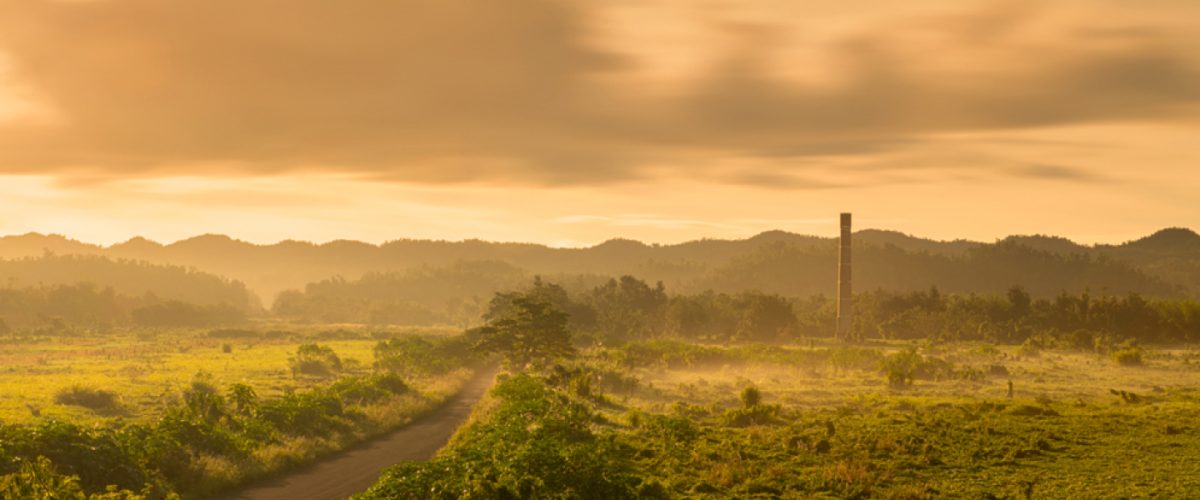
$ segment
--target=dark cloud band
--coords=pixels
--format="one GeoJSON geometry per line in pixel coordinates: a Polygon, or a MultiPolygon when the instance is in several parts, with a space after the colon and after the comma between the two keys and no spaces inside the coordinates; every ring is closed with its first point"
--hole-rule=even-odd
{"type": "MultiPolygon", "coordinates": [[[[600,183],[635,179],[672,166],[682,172],[697,152],[756,158],[865,155],[894,150],[939,133],[1180,117],[1200,99],[1200,78],[1191,53],[1156,30],[1133,26],[1096,28],[1035,49],[1022,62],[977,60],[977,66],[937,72],[918,69],[896,48],[904,41],[889,30],[866,32],[841,45],[834,56],[849,70],[837,86],[817,88],[775,78],[753,48],[733,55],[671,97],[646,98],[619,78],[628,61],[589,43],[588,23],[596,4],[547,0],[468,1],[366,0],[346,3],[321,0],[212,0],[198,3],[151,0],[5,0],[0,7],[0,50],[10,55],[19,81],[41,92],[62,118],[61,124],[39,126],[10,124],[0,130],[0,172],[23,172],[88,168],[91,176],[199,173],[214,164],[227,165],[227,172],[275,173],[303,167],[415,182],[507,181],[525,183],[600,183]]],[[[923,29],[958,33],[963,44],[1021,44],[1012,32],[1030,13],[1025,10],[952,19],[923,29]]],[[[764,171],[717,175],[735,182],[777,184],[784,174],[766,166],[764,171]]],[[[1087,172],[1061,172],[1042,166],[1025,173],[1032,177],[1087,178],[1087,172]]]]}

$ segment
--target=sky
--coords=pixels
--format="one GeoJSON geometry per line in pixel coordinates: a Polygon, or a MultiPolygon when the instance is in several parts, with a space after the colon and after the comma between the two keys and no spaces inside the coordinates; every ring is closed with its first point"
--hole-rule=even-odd
{"type": "Polygon", "coordinates": [[[347,2],[320,0],[0,0],[0,234],[55,233],[105,245],[138,236],[169,242],[208,232],[254,241],[355,239],[374,242],[408,238],[526,241],[561,246],[592,245],[614,237],[669,243],[704,238],[742,238],[772,229],[833,236],[838,212],[854,212],[857,227],[891,229],[931,238],[992,240],[1013,234],[1055,234],[1086,243],[1119,243],[1171,226],[1200,227],[1200,3],[1193,0],[909,1],[871,0],[366,0],[347,2]]]}

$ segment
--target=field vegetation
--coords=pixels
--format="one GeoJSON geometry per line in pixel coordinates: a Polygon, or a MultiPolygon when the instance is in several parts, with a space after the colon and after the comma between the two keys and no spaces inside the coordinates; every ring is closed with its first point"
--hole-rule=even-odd
{"type": "Polygon", "coordinates": [[[144,497],[203,497],[252,479],[308,463],[328,453],[398,427],[436,406],[458,391],[479,359],[461,337],[434,330],[341,328],[279,329],[275,324],[251,328],[200,330],[141,330],[89,336],[43,337],[10,337],[0,347],[6,370],[0,377],[3,386],[0,419],[0,498],[144,497]]]}
{"type": "MultiPolygon", "coordinates": [[[[957,308],[983,319],[988,308],[960,308],[962,304],[994,305],[992,321],[1009,328],[1015,337],[979,340],[948,335],[906,336],[849,343],[813,338],[790,342],[715,343],[676,335],[587,341],[574,351],[541,349],[532,358],[521,343],[508,343],[508,371],[468,423],[433,462],[399,464],[359,498],[1076,498],[1149,496],[1184,497],[1200,487],[1194,467],[1200,443],[1200,391],[1193,382],[1200,373],[1200,352],[1185,342],[1194,331],[1188,322],[1160,328],[1195,304],[1152,302],[1133,297],[1096,301],[1086,297],[1027,302],[1017,288],[1002,297],[945,297],[930,291],[895,297],[897,316],[919,311],[945,330],[947,311],[957,308]],[[1060,317],[1080,303],[1089,303],[1091,330],[1053,328],[1052,323],[1077,326],[1060,317]],[[1126,321],[1127,315],[1161,323],[1151,326],[1126,321]]],[[[555,322],[555,314],[532,315],[505,305],[550,296],[544,283],[523,292],[496,297],[488,324],[469,335],[487,337],[509,321],[555,322]]],[[[563,322],[557,334],[570,330],[574,319],[563,322]]]]}
{"type": "MultiPolygon", "coordinates": [[[[515,284],[483,301],[474,295],[524,276],[503,265],[462,266],[448,274],[435,270],[322,281],[260,309],[241,284],[183,268],[81,257],[53,265],[136,270],[153,290],[52,282],[0,290],[0,357],[0,496],[44,498],[201,498],[300,464],[398,427],[442,402],[461,387],[480,360],[499,357],[508,371],[447,448],[432,461],[396,465],[363,498],[814,498],[851,498],[1179,496],[1199,488],[1193,473],[1200,402],[1193,380],[1200,370],[1200,303],[1176,296],[1069,292],[1048,295],[1013,286],[991,293],[948,293],[938,289],[868,291],[855,296],[857,316],[847,338],[833,341],[834,303],[824,295],[790,296],[755,290],[678,293],[634,277],[577,277],[563,284],[537,277],[523,289],[515,284]],[[398,282],[424,283],[449,313],[414,321],[449,323],[454,327],[389,326],[417,315],[424,297],[398,282]],[[457,288],[454,277],[493,273],[492,285],[457,288]],[[206,291],[200,296],[179,291],[189,279],[206,291]]],[[[60,257],[44,256],[13,265],[15,269],[35,268],[60,257]]]]}

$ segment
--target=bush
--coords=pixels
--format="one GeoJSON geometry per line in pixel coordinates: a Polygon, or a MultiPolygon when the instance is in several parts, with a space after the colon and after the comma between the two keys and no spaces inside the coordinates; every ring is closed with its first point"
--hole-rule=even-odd
{"type": "Polygon", "coordinates": [[[889,386],[897,388],[906,387],[912,384],[914,380],[916,370],[921,361],[921,356],[914,350],[910,349],[888,355],[881,362],[881,368],[887,377],[889,386]]]}
{"type": "Polygon", "coordinates": [[[431,375],[443,374],[463,364],[473,356],[470,346],[463,337],[454,337],[428,340],[414,335],[409,335],[381,341],[374,347],[375,364],[377,368],[408,376],[431,375]]]}
{"type": "Polygon", "coordinates": [[[116,411],[120,409],[119,396],[114,392],[106,390],[91,388],[79,385],[74,385],[67,388],[62,389],[55,394],[54,401],[58,404],[84,407],[94,411],[116,411]]]}
{"type": "MultiPolygon", "coordinates": [[[[0,424],[0,457],[7,458],[0,463],[0,471],[5,471],[13,459],[23,459],[33,461],[41,455],[53,463],[55,472],[67,476],[78,476],[78,483],[85,491],[102,492],[109,484],[124,488],[140,489],[153,479],[145,469],[141,460],[135,455],[145,449],[137,439],[129,439],[134,435],[121,429],[86,427],[70,423],[49,419],[36,426],[7,426],[0,424]]],[[[129,428],[145,428],[132,424],[129,428]]],[[[11,498],[0,494],[0,498],[11,498]]]]}
{"type": "Polygon", "coordinates": [[[402,394],[409,390],[408,385],[396,374],[380,374],[367,377],[351,377],[342,379],[330,386],[329,390],[335,393],[345,402],[359,404],[372,403],[390,396],[402,394]]]}
{"type": "MultiPolygon", "coordinates": [[[[595,416],[588,408],[538,377],[518,374],[498,383],[491,393],[497,403],[486,420],[479,420],[463,429],[441,455],[429,462],[407,462],[388,469],[379,482],[357,498],[366,499],[623,498],[635,498],[642,483],[632,473],[632,465],[612,440],[603,438],[591,430],[590,423],[595,416]]],[[[654,486],[646,486],[647,495],[655,492],[654,486]]]]}
{"type": "Polygon", "coordinates": [[[331,391],[318,391],[301,394],[288,394],[282,397],[262,403],[259,409],[260,417],[271,424],[282,433],[290,435],[311,436],[321,436],[349,429],[349,424],[342,418],[345,414],[344,402],[331,391]]]}
{"type": "Polygon", "coordinates": [[[1121,366],[1139,366],[1143,364],[1143,351],[1140,347],[1134,346],[1129,346],[1110,352],[1111,359],[1121,366]]]}
{"type": "Polygon", "coordinates": [[[750,408],[759,405],[762,397],[761,393],[755,386],[749,386],[744,388],[740,395],[740,398],[745,408],[750,408]]]}
{"type": "Polygon", "coordinates": [[[50,460],[43,456],[38,456],[34,461],[20,460],[20,466],[18,471],[14,473],[0,476],[0,498],[13,499],[85,499],[85,494],[79,483],[78,477],[61,475],[56,472],[50,460]]]}
{"type": "Polygon", "coordinates": [[[301,374],[325,377],[333,375],[342,370],[342,362],[331,347],[313,343],[299,345],[296,355],[289,360],[293,375],[301,374]]]}

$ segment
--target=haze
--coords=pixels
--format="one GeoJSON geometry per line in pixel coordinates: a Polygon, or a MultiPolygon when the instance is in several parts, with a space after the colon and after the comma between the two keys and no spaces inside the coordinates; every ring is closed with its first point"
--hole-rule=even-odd
{"type": "Polygon", "coordinates": [[[929,237],[989,240],[1011,234],[1047,233],[1087,243],[1126,241],[1168,226],[1195,226],[1199,216],[1196,136],[1200,78],[1200,4],[1190,1],[943,2],[717,0],[444,2],[283,0],[179,2],[155,0],[3,0],[0,17],[0,233],[55,232],[95,243],[114,243],[139,235],[167,242],[213,231],[252,241],[416,238],[530,241],[560,246],[589,245],[617,236],[656,242],[749,236],[768,229],[833,236],[837,211],[855,212],[858,227],[897,229],[929,237]]]}

